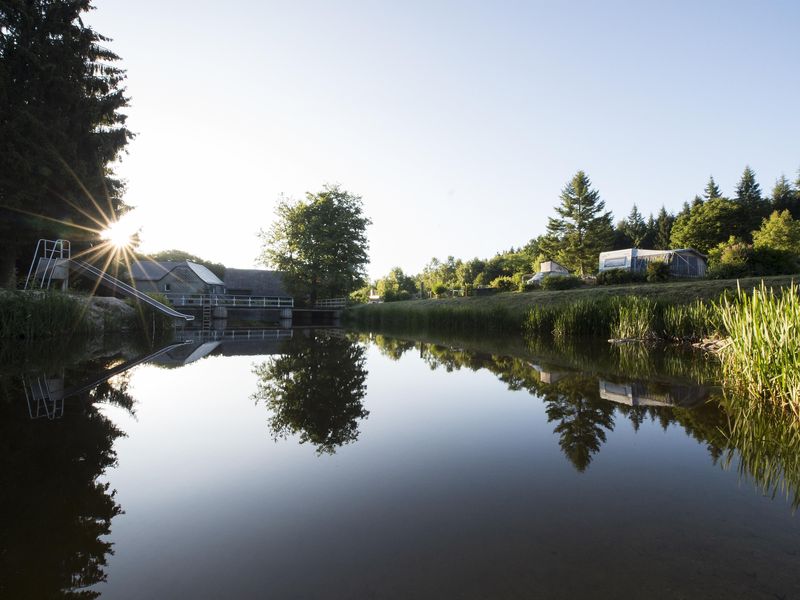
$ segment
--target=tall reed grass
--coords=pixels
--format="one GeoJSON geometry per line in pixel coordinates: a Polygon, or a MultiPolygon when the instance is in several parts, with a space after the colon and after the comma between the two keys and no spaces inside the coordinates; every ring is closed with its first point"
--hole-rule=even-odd
{"type": "Polygon", "coordinates": [[[33,339],[82,333],[90,333],[93,329],[85,314],[85,307],[81,302],[65,294],[57,292],[2,292],[0,296],[0,339],[33,339]]]}
{"type": "Polygon", "coordinates": [[[761,399],[770,398],[781,407],[791,411],[800,418],[800,300],[798,296],[798,287],[794,284],[778,294],[763,284],[749,294],[740,291],[734,299],[724,297],[715,306],[728,337],[726,345],[720,351],[726,383],[751,397],[761,399]]]}

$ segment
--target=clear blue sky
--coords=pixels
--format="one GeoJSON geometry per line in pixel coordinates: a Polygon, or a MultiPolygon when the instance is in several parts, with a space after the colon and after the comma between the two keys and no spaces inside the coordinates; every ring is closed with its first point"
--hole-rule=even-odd
{"type": "Polygon", "coordinates": [[[128,70],[129,124],[138,135],[117,171],[128,181],[127,199],[142,225],[145,251],[176,247],[237,267],[251,266],[259,250],[256,230],[269,226],[279,195],[295,197],[333,181],[362,196],[369,217],[373,278],[397,265],[416,273],[432,256],[485,257],[541,234],[563,185],[580,168],[587,172],[617,219],[625,215],[635,201],[645,214],[663,205],[674,211],[700,191],[711,173],[728,195],[748,163],[767,192],[782,172],[793,180],[800,165],[800,1],[577,2],[353,1],[98,1],[87,22],[108,37],[128,70]]]}

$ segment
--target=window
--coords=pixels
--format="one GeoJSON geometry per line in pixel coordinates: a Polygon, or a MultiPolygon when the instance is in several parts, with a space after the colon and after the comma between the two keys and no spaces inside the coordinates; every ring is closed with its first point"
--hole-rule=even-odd
{"type": "Polygon", "coordinates": [[[622,267],[626,266],[626,257],[621,257],[619,258],[615,258],[605,259],[604,264],[604,268],[611,268],[622,267]]]}
{"type": "Polygon", "coordinates": [[[169,292],[171,288],[170,284],[166,283],[164,285],[164,290],[165,292],[169,292]]]}

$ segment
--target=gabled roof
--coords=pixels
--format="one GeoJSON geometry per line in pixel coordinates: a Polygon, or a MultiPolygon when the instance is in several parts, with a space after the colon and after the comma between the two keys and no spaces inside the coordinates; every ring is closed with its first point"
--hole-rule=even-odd
{"type": "Polygon", "coordinates": [[[200,280],[209,285],[215,285],[222,286],[225,284],[206,267],[189,261],[155,261],[145,260],[131,264],[131,276],[134,281],[158,281],[164,277],[177,267],[182,266],[186,266],[197,275],[200,280]]]}
{"type": "Polygon", "coordinates": [[[224,275],[224,284],[228,290],[247,290],[248,295],[263,297],[292,297],[285,287],[284,272],[258,269],[239,269],[227,268],[224,275]]]}

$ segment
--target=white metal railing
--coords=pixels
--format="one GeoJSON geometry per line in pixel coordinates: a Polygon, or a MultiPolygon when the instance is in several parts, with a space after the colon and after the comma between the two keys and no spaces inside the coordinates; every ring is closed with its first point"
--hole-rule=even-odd
{"type": "Polygon", "coordinates": [[[331,298],[321,299],[317,300],[315,304],[315,308],[345,308],[347,305],[347,298],[341,297],[339,298],[331,298]]]}
{"type": "Polygon", "coordinates": [[[188,294],[167,292],[163,294],[172,304],[177,307],[198,306],[216,306],[234,308],[293,308],[295,299],[288,297],[266,297],[244,296],[221,294],[188,294]]]}
{"type": "Polygon", "coordinates": [[[49,288],[55,268],[61,260],[69,260],[71,256],[71,246],[68,240],[61,239],[55,240],[39,239],[37,243],[32,262],[27,275],[24,289],[33,289],[38,287],[42,289],[49,288]]]}
{"type": "Polygon", "coordinates": [[[181,334],[181,338],[185,341],[195,342],[204,341],[279,341],[293,338],[293,329],[248,329],[226,330],[189,330],[185,331],[181,334]]]}

